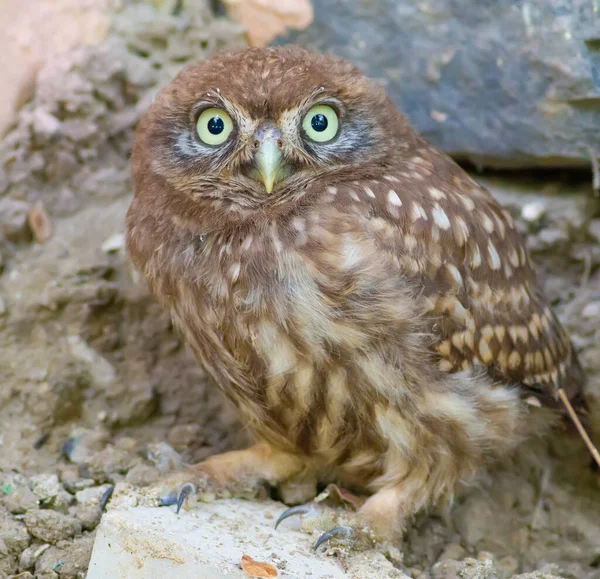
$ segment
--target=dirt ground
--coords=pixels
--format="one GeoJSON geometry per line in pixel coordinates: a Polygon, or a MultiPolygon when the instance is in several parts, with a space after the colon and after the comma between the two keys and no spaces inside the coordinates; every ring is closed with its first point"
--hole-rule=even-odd
{"type": "MultiPolygon", "coordinates": [[[[120,482],[134,488],[154,481],[169,468],[246,444],[246,437],[229,406],[209,382],[171,326],[169,317],[155,304],[128,263],[123,246],[124,216],[132,195],[127,163],[136,121],[156,91],[189,59],[202,57],[217,48],[243,44],[242,32],[230,22],[214,19],[207,3],[199,1],[191,11],[172,16],[147,4],[131,4],[115,15],[111,33],[102,44],[75,49],[42,68],[33,97],[20,111],[15,124],[0,144],[0,577],[84,577],[100,515],[99,501],[108,486],[120,482]]],[[[580,439],[562,430],[549,441],[534,441],[472,488],[448,513],[430,513],[415,520],[402,544],[385,554],[392,563],[416,579],[505,578],[540,570],[536,577],[600,578],[600,480],[580,439]]],[[[600,209],[587,177],[555,173],[548,175],[486,176],[480,179],[515,212],[560,318],[571,332],[589,376],[588,393],[592,410],[591,427],[600,439],[600,209]]]]}

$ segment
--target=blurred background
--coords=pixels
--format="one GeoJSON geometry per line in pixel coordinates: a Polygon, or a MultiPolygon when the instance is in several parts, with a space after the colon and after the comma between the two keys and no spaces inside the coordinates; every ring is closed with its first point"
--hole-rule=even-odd
{"type": "MultiPolygon", "coordinates": [[[[243,445],[246,439],[230,408],[207,379],[129,265],[124,247],[124,216],[132,196],[128,162],[137,120],[160,88],[185,64],[224,48],[294,42],[349,58],[386,89],[419,132],[456,159],[508,206],[526,239],[557,313],[570,332],[590,379],[586,389],[592,412],[590,429],[600,432],[600,0],[97,0],[3,0],[0,4],[0,572],[0,577],[84,577],[89,562],[102,494],[113,484],[137,486],[153,482],[168,468],[243,445]]],[[[400,552],[388,554],[388,560],[415,578],[506,577],[539,570],[535,577],[600,578],[600,506],[598,478],[580,441],[560,435],[548,443],[536,442],[537,466],[524,459],[499,472],[456,504],[451,517],[424,516],[414,523],[400,552]]]]}

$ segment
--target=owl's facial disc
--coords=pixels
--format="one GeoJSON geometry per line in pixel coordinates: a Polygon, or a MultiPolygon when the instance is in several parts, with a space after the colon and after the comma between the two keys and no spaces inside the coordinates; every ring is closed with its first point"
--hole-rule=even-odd
{"type": "Polygon", "coordinates": [[[271,193],[276,183],[283,180],[291,174],[291,169],[285,161],[282,151],[283,143],[281,131],[274,123],[268,122],[258,127],[252,137],[253,147],[255,151],[253,159],[253,164],[249,174],[251,178],[263,182],[267,193],[271,193]]]}

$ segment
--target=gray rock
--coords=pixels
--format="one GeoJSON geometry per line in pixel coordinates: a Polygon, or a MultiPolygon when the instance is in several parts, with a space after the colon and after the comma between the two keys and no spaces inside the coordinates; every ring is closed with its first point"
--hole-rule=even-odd
{"type": "Polygon", "coordinates": [[[88,536],[90,535],[77,538],[72,542],[65,542],[51,547],[43,553],[41,557],[37,560],[35,569],[36,573],[36,577],[53,577],[57,576],[72,579],[83,577],[88,567],[93,545],[93,536],[88,536]]]}
{"type": "Polygon", "coordinates": [[[41,544],[36,543],[26,548],[21,554],[19,560],[19,570],[22,571],[29,570],[33,568],[37,560],[46,550],[50,548],[50,544],[41,544]]]}
{"type": "Polygon", "coordinates": [[[429,140],[454,156],[490,166],[564,166],[589,165],[590,155],[600,156],[600,26],[594,3],[589,0],[517,0],[510,2],[459,0],[439,0],[424,2],[409,0],[384,0],[365,2],[342,0],[313,0],[315,21],[307,30],[278,39],[279,43],[294,41],[310,47],[335,53],[356,62],[370,77],[382,79],[393,99],[407,115],[415,128],[429,140]]]}
{"type": "Polygon", "coordinates": [[[29,545],[31,538],[25,525],[21,522],[16,520],[12,517],[2,508],[0,508],[0,541],[2,544],[2,549],[6,549],[9,553],[16,554],[20,553],[29,545]]]}
{"type": "Polygon", "coordinates": [[[26,486],[21,486],[16,488],[4,498],[4,503],[7,509],[13,514],[24,514],[28,509],[38,508],[38,500],[35,494],[26,486]]]}
{"type": "Polygon", "coordinates": [[[27,202],[8,198],[0,198],[0,238],[4,238],[13,242],[22,242],[30,240],[31,236],[27,226],[27,216],[30,206],[27,202]]]}
{"type": "Polygon", "coordinates": [[[45,542],[53,543],[81,534],[82,528],[81,522],[74,518],[52,510],[29,510],[24,517],[24,521],[28,531],[33,536],[45,542]]]}

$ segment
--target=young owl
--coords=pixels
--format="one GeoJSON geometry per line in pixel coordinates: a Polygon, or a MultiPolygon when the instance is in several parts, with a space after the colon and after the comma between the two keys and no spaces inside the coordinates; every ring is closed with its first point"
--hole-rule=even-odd
{"type": "MultiPolygon", "coordinates": [[[[531,405],[533,396],[542,406],[555,406],[560,387],[570,399],[581,398],[582,373],[566,333],[545,300],[512,216],[448,157],[419,138],[381,87],[374,85],[352,63],[292,46],[222,53],[185,69],[161,91],[140,124],[131,162],[135,196],[128,213],[128,247],[134,263],[175,322],[203,366],[234,404],[257,443],[247,450],[221,454],[168,478],[174,487],[187,482],[218,495],[255,481],[335,483],[371,496],[356,514],[356,524],[388,538],[401,531],[407,518],[426,507],[453,496],[483,465],[513,449],[531,431],[532,414],[544,411],[531,405]]],[[[179,507],[192,485],[184,485],[179,497],[179,507]]],[[[326,538],[349,530],[336,528],[326,538]]]]}

